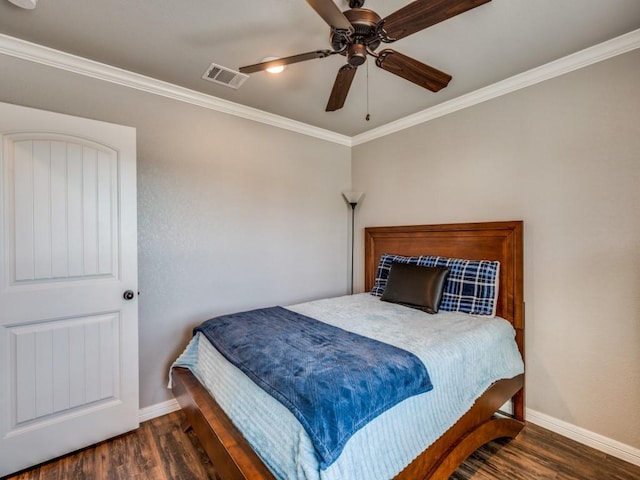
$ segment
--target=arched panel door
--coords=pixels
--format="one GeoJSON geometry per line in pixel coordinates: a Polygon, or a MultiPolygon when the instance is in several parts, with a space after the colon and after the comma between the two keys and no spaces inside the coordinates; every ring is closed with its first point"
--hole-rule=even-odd
{"type": "Polygon", "coordinates": [[[135,130],[131,128],[0,103],[0,169],[1,173],[0,250],[0,476],[25,468],[136,428],[138,420],[137,258],[135,130]]]}

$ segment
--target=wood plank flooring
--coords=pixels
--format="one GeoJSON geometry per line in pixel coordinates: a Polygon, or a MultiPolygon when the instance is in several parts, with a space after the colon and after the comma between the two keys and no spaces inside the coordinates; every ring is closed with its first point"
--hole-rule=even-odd
{"type": "MultiPolygon", "coordinates": [[[[138,430],[9,477],[4,480],[167,480],[220,480],[193,432],[183,432],[181,425],[183,418],[180,411],[143,423],[138,430]]],[[[500,440],[489,443],[470,456],[458,469],[450,480],[640,480],[640,468],[570,440],[529,423],[515,440],[500,440]]]]}

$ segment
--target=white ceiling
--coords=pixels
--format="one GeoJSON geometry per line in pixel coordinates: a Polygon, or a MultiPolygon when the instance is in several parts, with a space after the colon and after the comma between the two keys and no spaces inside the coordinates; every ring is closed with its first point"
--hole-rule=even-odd
{"type": "MultiPolygon", "coordinates": [[[[343,109],[335,112],[324,111],[338,68],[346,62],[340,54],[291,65],[281,74],[255,73],[237,91],[200,79],[211,62],[236,70],[242,66],[259,62],[269,56],[285,56],[329,48],[329,27],[304,0],[88,0],[39,0],[36,10],[23,10],[4,0],[0,0],[0,33],[70,53],[348,136],[353,136],[407,116],[640,28],[640,0],[495,0],[396,42],[389,47],[451,74],[453,78],[448,87],[435,94],[380,69],[371,61],[359,68],[343,109]],[[364,120],[368,111],[371,115],[370,121],[364,120]]],[[[365,6],[383,17],[407,4],[408,0],[367,0],[365,6]]],[[[348,7],[348,0],[334,0],[345,11],[348,7]]]]}

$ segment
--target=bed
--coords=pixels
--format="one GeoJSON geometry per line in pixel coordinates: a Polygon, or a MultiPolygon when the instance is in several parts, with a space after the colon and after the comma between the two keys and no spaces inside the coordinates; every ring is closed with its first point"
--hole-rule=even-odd
{"type": "MultiPolygon", "coordinates": [[[[524,360],[524,316],[522,264],[523,260],[522,221],[393,227],[373,227],[365,229],[365,290],[370,292],[376,283],[376,277],[381,257],[390,254],[412,257],[424,255],[477,260],[491,260],[499,262],[499,292],[494,306],[496,315],[508,321],[515,332],[515,342],[520,355],[524,360]]],[[[524,372],[494,382],[478,397],[467,411],[441,431],[437,438],[402,469],[394,478],[401,479],[446,479],[469,454],[492,439],[503,437],[515,437],[524,425],[524,372]],[[505,403],[511,403],[511,412],[507,414],[497,412],[505,403]]],[[[185,414],[185,429],[192,427],[222,480],[249,479],[272,479],[276,478],[224,411],[194,374],[187,368],[175,367],[172,371],[172,389],[185,414]]],[[[371,302],[363,297],[360,301],[371,302]]]]}

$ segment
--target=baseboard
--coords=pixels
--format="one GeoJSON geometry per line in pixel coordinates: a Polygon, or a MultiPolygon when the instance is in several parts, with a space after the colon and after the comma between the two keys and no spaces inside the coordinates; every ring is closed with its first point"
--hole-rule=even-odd
{"type": "Polygon", "coordinates": [[[178,402],[174,399],[152,405],[139,410],[139,419],[140,423],[171,413],[180,409],[178,402]]]}
{"type": "Polygon", "coordinates": [[[527,421],[542,427],[578,442],[635,465],[640,466],[640,449],[635,448],[617,441],[539,412],[530,409],[526,409],[526,419],[527,421]]]}

